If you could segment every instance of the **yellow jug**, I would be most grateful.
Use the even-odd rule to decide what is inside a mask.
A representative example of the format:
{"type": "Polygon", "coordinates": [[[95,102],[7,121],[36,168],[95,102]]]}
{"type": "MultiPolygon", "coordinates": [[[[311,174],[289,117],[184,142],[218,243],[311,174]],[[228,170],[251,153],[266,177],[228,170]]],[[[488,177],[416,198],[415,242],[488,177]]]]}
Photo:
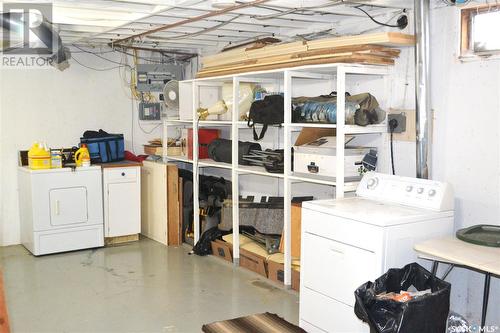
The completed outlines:
{"type": "Polygon", "coordinates": [[[74,157],[76,164],[77,167],[86,167],[90,166],[90,154],[89,152],[86,144],[81,144],[81,147],[75,152],[74,157]]]}
{"type": "Polygon", "coordinates": [[[28,152],[28,164],[31,169],[47,169],[51,168],[51,159],[50,152],[42,143],[35,142],[31,147],[28,152]]]}

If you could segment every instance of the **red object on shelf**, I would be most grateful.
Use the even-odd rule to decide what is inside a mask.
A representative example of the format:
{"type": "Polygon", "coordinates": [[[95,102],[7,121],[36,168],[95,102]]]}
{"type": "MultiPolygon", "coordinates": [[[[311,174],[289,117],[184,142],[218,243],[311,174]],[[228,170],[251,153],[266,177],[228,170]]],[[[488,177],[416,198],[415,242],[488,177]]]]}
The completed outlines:
{"type": "MultiPolygon", "coordinates": [[[[198,159],[205,159],[209,158],[208,153],[208,145],[214,140],[219,138],[220,131],[216,129],[198,129],[198,140],[199,148],[198,159]]],[[[192,129],[188,129],[188,158],[192,160],[193,158],[193,133],[192,129]]]]}

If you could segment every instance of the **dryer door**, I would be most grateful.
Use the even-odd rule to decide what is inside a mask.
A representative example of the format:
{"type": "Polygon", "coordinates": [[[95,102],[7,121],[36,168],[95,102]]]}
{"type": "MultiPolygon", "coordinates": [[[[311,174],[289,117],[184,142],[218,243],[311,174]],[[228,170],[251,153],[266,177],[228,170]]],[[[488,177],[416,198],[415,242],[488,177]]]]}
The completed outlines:
{"type": "Polygon", "coordinates": [[[74,187],[70,188],[58,188],[49,190],[50,202],[50,224],[53,226],[59,226],[86,223],[88,220],[88,213],[87,190],[85,187],[74,187]]]}

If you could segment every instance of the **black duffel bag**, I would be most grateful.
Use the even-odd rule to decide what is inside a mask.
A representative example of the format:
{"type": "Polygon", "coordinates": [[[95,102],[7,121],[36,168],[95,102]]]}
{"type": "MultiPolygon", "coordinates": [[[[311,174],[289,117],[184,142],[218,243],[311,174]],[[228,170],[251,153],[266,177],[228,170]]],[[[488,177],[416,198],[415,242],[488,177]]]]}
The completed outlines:
{"type": "MultiPolygon", "coordinates": [[[[232,140],[224,139],[215,139],[209,144],[208,149],[208,154],[210,158],[217,162],[232,163],[232,140]]],[[[238,144],[239,147],[238,152],[238,163],[241,165],[245,165],[250,164],[246,161],[242,159],[244,155],[248,155],[251,150],[261,150],[260,144],[252,142],[247,142],[239,141],[238,144]]]]}
{"type": "Polygon", "coordinates": [[[269,125],[281,125],[284,121],[284,97],[280,95],[268,95],[263,100],[255,101],[252,104],[249,112],[248,127],[253,128],[253,133],[255,141],[261,140],[264,136],[266,132],[269,125]],[[261,124],[264,125],[259,136],[255,129],[255,124],[261,124]]]}

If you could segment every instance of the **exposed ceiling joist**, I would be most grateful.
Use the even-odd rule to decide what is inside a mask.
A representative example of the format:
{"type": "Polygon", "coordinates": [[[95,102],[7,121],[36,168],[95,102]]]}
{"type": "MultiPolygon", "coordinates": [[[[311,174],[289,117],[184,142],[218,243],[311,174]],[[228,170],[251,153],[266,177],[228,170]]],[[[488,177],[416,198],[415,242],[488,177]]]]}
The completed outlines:
{"type": "Polygon", "coordinates": [[[255,5],[265,3],[271,0],[255,0],[250,2],[241,4],[223,9],[210,12],[191,18],[182,20],[176,23],[169,24],[152,30],[148,32],[144,32],[127,38],[116,40],[118,41],[113,42],[117,44],[123,43],[131,39],[143,37],[149,34],[169,29],[170,28],[184,25],[191,22],[198,21],[211,17],[218,16],[228,13],[235,10],[253,6],[255,5]]]}

